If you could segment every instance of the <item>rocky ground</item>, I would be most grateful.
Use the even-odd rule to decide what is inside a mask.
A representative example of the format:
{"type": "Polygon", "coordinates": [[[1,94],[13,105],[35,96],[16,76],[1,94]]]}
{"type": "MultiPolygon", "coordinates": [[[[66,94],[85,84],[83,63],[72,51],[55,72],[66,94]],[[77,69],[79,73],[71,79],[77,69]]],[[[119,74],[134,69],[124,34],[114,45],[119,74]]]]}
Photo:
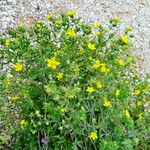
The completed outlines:
{"type": "Polygon", "coordinates": [[[15,26],[20,23],[23,23],[29,26],[36,20],[40,20],[44,18],[47,13],[51,12],[59,15],[61,11],[68,11],[73,9],[77,10],[79,15],[87,22],[100,22],[107,23],[111,17],[119,17],[122,21],[121,29],[124,29],[125,26],[131,26],[135,28],[135,43],[133,51],[137,59],[139,69],[142,74],[150,73],[150,0],[0,0],[0,31],[2,31],[9,26],[15,26]]]}

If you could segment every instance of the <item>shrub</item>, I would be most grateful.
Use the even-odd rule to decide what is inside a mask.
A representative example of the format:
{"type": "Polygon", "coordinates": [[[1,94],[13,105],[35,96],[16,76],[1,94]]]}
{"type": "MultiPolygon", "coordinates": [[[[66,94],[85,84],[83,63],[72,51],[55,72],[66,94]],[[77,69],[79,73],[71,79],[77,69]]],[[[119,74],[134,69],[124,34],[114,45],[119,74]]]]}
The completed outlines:
{"type": "Polygon", "coordinates": [[[148,78],[141,77],[137,71],[134,58],[130,51],[133,45],[132,39],[133,37],[131,26],[126,28],[123,34],[118,31],[120,22],[118,18],[111,19],[108,26],[98,23],[93,25],[83,22],[76,14],[76,10],[70,12],[61,14],[59,18],[55,17],[52,13],[47,15],[48,22],[37,21],[32,27],[27,28],[23,25],[19,25],[16,29],[10,28],[1,34],[0,40],[1,46],[1,64],[3,71],[1,77],[1,104],[2,108],[1,115],[1,120],[2,126],[1,130],[2,136],[0,137],[1,143],[1,147],[9,146],[10,149],[17,150],[23,149],[26,150],[40,149],[51,150],[95,150],[119,150],[148,149],[148,131],[150,131],[148,124],[149,119],[147,105],[148,107],[149,89],[149,85],[148,78]]]}

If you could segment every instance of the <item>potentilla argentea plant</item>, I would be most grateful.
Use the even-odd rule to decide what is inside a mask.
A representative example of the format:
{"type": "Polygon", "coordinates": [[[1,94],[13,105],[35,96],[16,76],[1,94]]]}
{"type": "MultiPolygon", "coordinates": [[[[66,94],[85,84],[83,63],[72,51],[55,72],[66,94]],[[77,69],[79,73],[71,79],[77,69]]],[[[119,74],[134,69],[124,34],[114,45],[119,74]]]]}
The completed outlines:
{"type": "Polygon", "coordinates": [[[109,25],[104,27],[103,23],[88,24],[82,21],[76,14],[76,9],[67,13],[62,13],[59,17],[55,17],[54,14],[47,14],[47,22],[38,21],[32,26],[27,29],[24,25],[20,25],[16,28],[11,28],[0,35],[1,55],[1,65],[2,69],[1,80],[1,110],[0,114],[2,126],[0,140],[1,148],[5,149],[7,145],[9,149],[20,150],[38,150],[36,149],[45,150],[130,150],[149,149],[148,140],[149,136],[148,133],[150,129],[148,125],[149,117],[148,107],[149,103],[149,85],[148,78],[142,78],[137,72],[135,60],[130,51],[133,45],[132,40],[133,36],[132,31],[133,27],[125,27],[123,35],[119,30],[120,20],[116,18],[111,19],[109,25]]]}

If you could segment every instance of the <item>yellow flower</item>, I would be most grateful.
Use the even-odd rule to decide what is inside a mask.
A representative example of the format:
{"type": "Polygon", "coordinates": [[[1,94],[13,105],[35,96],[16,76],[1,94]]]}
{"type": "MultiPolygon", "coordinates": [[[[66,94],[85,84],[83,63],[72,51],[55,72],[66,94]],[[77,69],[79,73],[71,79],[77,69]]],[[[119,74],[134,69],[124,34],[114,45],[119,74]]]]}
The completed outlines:
{"type": "Polygon", "coordinates": [[[96,50],[95,44],[89,43],[87,44],[89,45],[87,45],[90,50],[96,50]]]}
{"type": "Polygon", "coordinates": [[[144,118],[143,117],[141,112],[139,115],[138,113],[138,118],[140,119],[144,118]]]}
{"type": "Polygon", "coordinates": [[[118,60],[119,65],[124,66],[125,66],[125,65],[124,61],[120,59],[119,62],[118,60]]]}
{"type": "Polygon", "coordinates": [[[29,123],[25,120],[21,120],[20,123],[22,125],[27,125],[29,123]]]}
{"type": "Polygon", "coordinates": [[[69,11],[67,14],[67,16],[72,16],[76,14],[77,12],[77,10],[71,10],[73,11],[69,11]]]}
{"type": "Polygon", "coordinates": [[[51,19],[54,15],[52,13],[48,13],[50,14],[47,14],[46,18],[49,19],[51,19]]]}
{"type": "Polygon", "coordinates": [[[137,106],[142,106],[142,102],[138,101],[140,102],[137,102],[137,106]]]}
{"type": "Polygon", "coordinates": [[[63,78],[63,73],[59,72],[57,76],[58,81],[59,80],[63,78]]]}
{"type": "Polygon", "coordinates": [[[130,114],[128,110],[126,108],[125,112],[125,116],[128,118],[130,118],[130,114]]]}
{"type": "Polygon", "coordinates": [[[142,92],[138,89],[139,90],[135,90],[135,94],[138,95],[142,92]]]}
{"type": "Polygon", "coordinates": [[[36,112],[35,110],[35,115],[37,115],[37,117],[40,117],[40,111],[38,109],[36,112]]]}
{"type": "Polygon", "coordinates": [[[113,18],[113,21],[117,23],[120,23],[122,21],[120,19],[116,17],[117,18],[113,18]]]}
{"type": "Polygon", "coordinates": [[[75,72],[79,72],[80,71],[80,67],[79,69],[78,67],[73,70],[75,72]]]}
{"type": "Polygon", "coordinates": [[[111,102],[107,100],[105,100],[103,104],[103,106],[107,107],[111,106],[111,102]]]}
{"type": "Polygon", "coordinates": [[[115,95],[117,98],[120,94],[120,90],[118,89],[116,89],[115,95]]]}
{"type": "Polygon", "coordinates": [[[42,24],[39,20],[36,25],[37,28],[40,29],[42,28],[42,24]]]}
{"type": "Polygon", "coordinates": [[[63,113],[66,111],[62,108],[60,111],[63,113]]]}
{"type": "Polygon", "coordinates": [[[92,87],[89,87],[85,90],[89,93],[92,93],[96,90],[92,87]]]}
{"type": "Polygon", "coordinates": [[[40,111],[38,110],[34,112],[36,113],[34,114],[39,115],[40,113],[40,111]]]}
{"type": "Polygon", "coordinates": [[[104,98],[103,96],[103,100],[106,101],[109,99],[105,96],[104,98]]]}
{"type": "Polygon", "coordinates": [[[108,32],[109,32],[109,28],[103,28],[103,31],[108,32]]]}
{"type": "Polygon", "coordinates": [[[94,64],[93,64],[92,68],[97,68],[101,66],[101,64],[99,60],[95,60],[94,64]]]}
{"type": "Polygon", "coordinates": [[[101,89],[103,86],[103,84],[99,81],[97,81],[96,84],[97,88],[101,89]]]}
{"type": "Polygon", "coordinates": [[[70,92],[66,92],[65,96],[70,99],[76,98],[76,95],[74,93],[70,92]]]}
{"type": "Polygon", "coordinates": [[[106,66],[102,66],[100,70],[102,73],[106,73],[110,71],[111,70],[105,67],[106,66]]]}
{"type": "Polygon", "coordinates": [[[100,32],[95,32],[93,35],[96,37],[100,35],[100,32]]]}
{"type": "Polygon", "coordinates": [[[125,30],[127,31],[131,31],[135,29],[131,27],[130,27],[126,27],[125,30]]]}
{"type": "Polygon", "coordinates": [[[9,86],[11,83],[10,77],[6,77],[6,79],[4,81],[5,86],[9,86]]]}
{"type": "Polygon", "coordinates": [[[66,33],[68,33],[66,34],[70,37],[76,37],[76,31],[75,33],[74,29],[69,28],[66,33]]]}
{"type": "Polygon", "coordinates": [[[84,50],[82,48],[80,51],[79,49],[79,53],[81,56],[84,52],[84,50]]]}
{"type": "Polygon", "coordinates": [[[24,93],[23,96],[24,99],[26,99],[28,95],[27,93],[24,93]]]}
{"type": "Polygon", "coordinates": [[[15,96],[10,99],[13,101],[15,101],[19,99],[19,97],[17,96],[15,96]]]}
{"type": "Polygon", "coordinates": [[[97,23],[92,27],[94,28],[98,28],[102,26],[102,23],[97,23]]]}
{"type": "Polygon", "coordinates": [[[14,67],[15,71],[19,71],[18,72],[22,70],[23,69],[23,65],[21,63],[18,63],[14,64],[14,67]]]}
{"type": "Polygon", "coordinates": [[[97,140],[98,138],[97,133],[95,132],[91,132],[88,137],[93,140],[97,140]]]}
{"type": "Polygon", "coordinates": [[[129,42],[129,40],[127,36],[125,35],[120,37],[122,42],[127,43],[129,42]]]}
{"type": "Polygon", "coordinates": [[[55,22],[57,25],[61,25],[63,22],[59,20],[55,20],[57,21],[55,22]]]}
{"type": "Polygon", "coordinates": [[[54,58],[52,58],[47,61],[47,66],[51,68],[56,69],[56,67],[61,63],[54,58]]]}
{"type": "Polygon", "coordinates": [[[134,59],[132,57],[127,57],[127,62],[130,62],[134,59]]]}
{"type": "Polygon", "coordinates": [[[45,90],[48,94],[52,92],[53,92],[52,88],[48,86],[44,86],[45,90]]]}
{"type": "Polygon", "coordinates": [[[11,41],[9,40],[11,39],[5,39],[5,44],[3,45],[8,46],[9,45],[11,41]]]}

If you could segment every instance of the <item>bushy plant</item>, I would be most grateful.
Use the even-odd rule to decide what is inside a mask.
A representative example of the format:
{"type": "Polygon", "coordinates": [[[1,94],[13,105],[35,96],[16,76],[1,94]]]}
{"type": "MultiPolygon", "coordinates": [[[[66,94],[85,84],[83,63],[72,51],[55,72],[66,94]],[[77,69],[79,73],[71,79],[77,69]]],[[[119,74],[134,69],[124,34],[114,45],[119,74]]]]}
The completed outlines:
{"type": "Polygon", "coordinates": [[[20,25],[15,29],[9,29],[5,32],[1,34],[0,40],[1,46],[1,64],[2,68],[1,83],[1,132],[1,148],[7,146],[13,150],[35,150],[39,149],[52,150],[131,150],[149,149],[148,142],[150,127],[148,126],[149,118],[148,106],[149,102],[149,85],[148,78],[141,77],[137,71],[134,58],[130,51],[133,45],[132,40],[133,36],[131,27],[126,27],[122,34],[118,31],[120,22],[118,18],[111,19],[108,27],[100,23],[92,24],[87,24],[74,14],[77,12],[74,10],[67,13],[62,13],[59,18],[55,17],[52,13],[47,15],[47,22],[38,21],[31,27],[27,29],[24,25],[20,25]]]}

